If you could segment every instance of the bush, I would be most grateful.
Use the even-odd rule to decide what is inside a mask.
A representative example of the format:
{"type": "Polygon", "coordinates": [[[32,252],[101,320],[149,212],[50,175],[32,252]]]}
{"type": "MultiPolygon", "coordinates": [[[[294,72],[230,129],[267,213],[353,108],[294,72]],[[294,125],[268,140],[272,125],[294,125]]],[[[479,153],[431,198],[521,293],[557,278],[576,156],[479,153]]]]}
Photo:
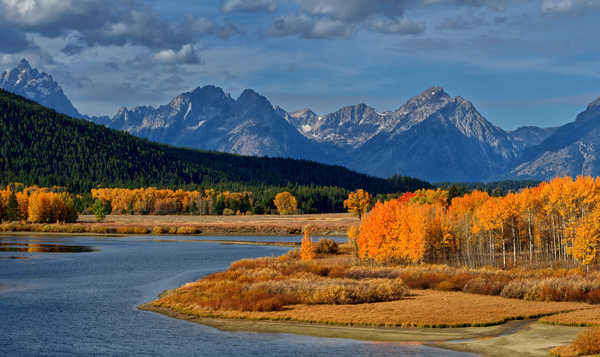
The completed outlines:
{"type": "Polygon", "coordinates": [[[489,295],[499,295],[501,292],[504,285],[502,281],[495,280],[482,278],[473,278],[475,279],[469,280],[463,288],[463,292],[476,294],[489,295]]]}
{"type": "Polygon", "coordinates": [[[167,232],[167,229],[163,227],[159,226],[154,226],[151,232],[152,234],[159,235],[163,234],[167,232]]]}
{"type": "Polygon", "coordinates": [[[573,343],[573,346],[579,355],[589,355],[596,354],[600,353],[600,327],[595,327],[593,328],[589,328],[581,332],[577,337],[573,343]]]}
{"type": "Polygon", "coordinates": [[[537,281],[533,280],[526,280],[521,279],[515,280],[509,283],[502,289],[501,296],[507,298],[524,299],[527,294],[537,285],[537,281]]]}
{"type": "Polygon", "coordinates": [[[454,291],[458,290],[453,282],[445,280],[445,281],[440,282],[435,288],[435,290],[444,291],[454,291]]]}
{"type": "Polygon", "coordinates": [[[331,239],[320,239],[317,243],[315,249],[316,254],[331,255],[338,254],[339,250],[338,244],[334,241],[331,239]]]}
{"type": "Polygon", "coordinates": [[[177,234],[196,234],[198,233],[198,229],[196,227],[188,226],[180,226],[182,227],[178,227],[176,231],[177,234]]]}
{"type": "Polygon", "coordinates": [[[231,216],[235,215],[235,213],[232,209],[228,208],[224,208],[226,209],[223,209],[223,213],[221,213],[225,216],[231,216]]]}

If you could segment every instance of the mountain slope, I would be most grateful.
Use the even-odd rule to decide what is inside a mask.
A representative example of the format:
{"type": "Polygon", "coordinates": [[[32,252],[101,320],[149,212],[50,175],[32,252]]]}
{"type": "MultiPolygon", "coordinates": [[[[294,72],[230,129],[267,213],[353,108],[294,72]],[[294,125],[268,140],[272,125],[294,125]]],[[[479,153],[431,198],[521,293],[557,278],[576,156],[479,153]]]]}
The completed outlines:
{"type": "Polygon", "coordinates": [[[326,143],[343,148],[355,148],[363,144],[379,132],[389,126],[389,122],[394,120],[389,115],[378,113],[375,109],[363,104],[345,107],[333,113],[319,116],[309,109],[305,109],[289,113],[285,116],[287,121],[299,130],[303,135],[312,140],[322,143],[326,143]]]}
{"type": "Polygon", "coordinates": [[[17,181],[27,184],[54,185],[67,185],[80,192],[88,190],[96,184],[126,186],[179,186],[187,184],[212,184],[226,182],[236,182],[263,185],[285,185],[289,183],[322,186],[337,186],[349,189],[364,188],[374,193],[402,191],[427,186],[423,181],[407,180],[399,183],[356,173],[342,167],[298,160],[248,157],[228,154],[181,149],[151,142],[83,120],[70,118],[19,96],[0,90],[0,184],[17,181]]]}
{"type": "Polygon", "coordinates": [[[522,148],[532,147],[540,144],[555,132],[557,128],[555,127],[547,128],[543,128],[532,126],[524,126],[512,131],[508,132],[510,139],[515,143],[522,148]]]}
{"type": "Polygon", "coordinates": [[[567,124],[555,130],[553,134],[541,143],[526,150],[521,156],[511,172],[515,177],[548,179],[553,177],[567,175],[571,176],[584,175],[600,176],[600,98],[588,105],[586,110],[578,115],[575,121],[567,124]]]}
{"type": "Polygon", "coordinates": [[[506,132],[487,121],[475,108],[472,103],[460,97],[452,98],[439,87],[433,87],[413,98],[397,110],[386,114],[392,118],[387,122],[396,125],[389,129],[384,129],[357,149],[347,167],[379,176],[389,176],[395,173],[409,174],[435,181],[472,181],[483,180],[505,170],[509,162],[517,156],[518,148],[510,139],[506,132]]]}
{"type": "Polygon", "coordinates": [[[169,144],[188,147],[257,156],[286,157],[309,159],[316,159],[320,152],[319,147],[303,136],[277,113],[271,104],[266,98],[251,90],[245,90],[238,99],[233,99],[219,88],[212,86],[205,86],[175,97],[169,104],[155,108],[150,107],[122,108],[107,125],[112,128],[126,131],[134,135],[169,144]]]}

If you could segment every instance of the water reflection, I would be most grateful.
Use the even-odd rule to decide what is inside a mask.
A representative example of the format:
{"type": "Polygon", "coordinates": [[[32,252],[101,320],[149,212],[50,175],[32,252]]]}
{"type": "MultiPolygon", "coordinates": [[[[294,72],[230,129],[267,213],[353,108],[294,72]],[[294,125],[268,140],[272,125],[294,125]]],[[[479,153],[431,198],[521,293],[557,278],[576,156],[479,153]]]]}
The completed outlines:
{"type": "Polygon", "coordinates": [[[0,241],[0,252],[16,252],[39,253],[74,253],[91,252],[95,251],[92,247],[88,246],[71,245],[55,244],[26,243],[18,242],[10,242],[0,241]]]}

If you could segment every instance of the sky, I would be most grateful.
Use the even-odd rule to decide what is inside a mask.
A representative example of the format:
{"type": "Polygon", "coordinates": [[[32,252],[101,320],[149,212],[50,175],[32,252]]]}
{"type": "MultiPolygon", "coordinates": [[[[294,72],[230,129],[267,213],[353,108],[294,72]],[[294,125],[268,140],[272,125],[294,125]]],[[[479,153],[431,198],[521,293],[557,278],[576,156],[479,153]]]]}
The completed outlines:
{"type": "Polygon", "coordinates": [[[288,111],[307,107],[320,114],[332,112],[344,106],[365,103],[380,111],[395,110],[411,97],[435,85],[443,86],[448,94],[469,99],[485,117],[497,126],[510,130],[524,125],[557,126],[570,121],[600,94],[600,0],[187,0],[0,0],[0,71],[12,68],[22,58],[26,58],[36,67],[51,74],[81,113],[92,115],[114,115],[120,106],[162,105],[178,94],[206,85],[217,85],[236,98],[245,88],[252,88],[288,111]]]}

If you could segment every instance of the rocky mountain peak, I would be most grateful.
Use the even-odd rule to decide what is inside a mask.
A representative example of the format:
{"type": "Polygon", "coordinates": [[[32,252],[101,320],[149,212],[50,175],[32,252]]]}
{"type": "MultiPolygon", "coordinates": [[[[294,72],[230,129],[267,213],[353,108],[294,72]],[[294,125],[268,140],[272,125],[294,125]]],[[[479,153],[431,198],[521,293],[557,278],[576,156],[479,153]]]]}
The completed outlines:
{"type": "Polygon", "coordinates": [[[15,69],[22,71],[31,71],[32,69],[31,65],[30,64],[27,60],[28,59],[23,58],[19,63],[15,69]]]}
{"type": "Polygon", "coordinates": [[[422,114],[418,116],[426,116],[437,110],[452,100],[452,98],[446,93],[442,87],[435,86],[426,90],[418,95],[411,98],[401,107],[396,112],[396,114],[403,115],[407,113],[413,113],[418,112],[422,114]]]}
{"type": "Polygon", "coordinates": [[[0,88],[27,98],[45,106],[67,115],[81,118],[82,116],[74,107],[70,101],[65,95],[62,89],[49,74],[34,69],[26,59],[22,59],[16,67],[3,73],[0,77],[0,88]]]}
{"type": "Polygon", "coordinates": [[[423,105],[430,102],[437,102],[451,99],[451,97],[446,93],[442,87],[438,86],[434,86],[424,91],[418,95],[410,99],[409,102],[414,102],[423,105]]]}
{"type": "Polygon", "coordinates": [[[248,109],[259,109],[264,110],[273,111],[273,107],[266,97],[263,96],[251,89],[245,89],[242,93],[237,100],[237,104],[248,109]]]}

